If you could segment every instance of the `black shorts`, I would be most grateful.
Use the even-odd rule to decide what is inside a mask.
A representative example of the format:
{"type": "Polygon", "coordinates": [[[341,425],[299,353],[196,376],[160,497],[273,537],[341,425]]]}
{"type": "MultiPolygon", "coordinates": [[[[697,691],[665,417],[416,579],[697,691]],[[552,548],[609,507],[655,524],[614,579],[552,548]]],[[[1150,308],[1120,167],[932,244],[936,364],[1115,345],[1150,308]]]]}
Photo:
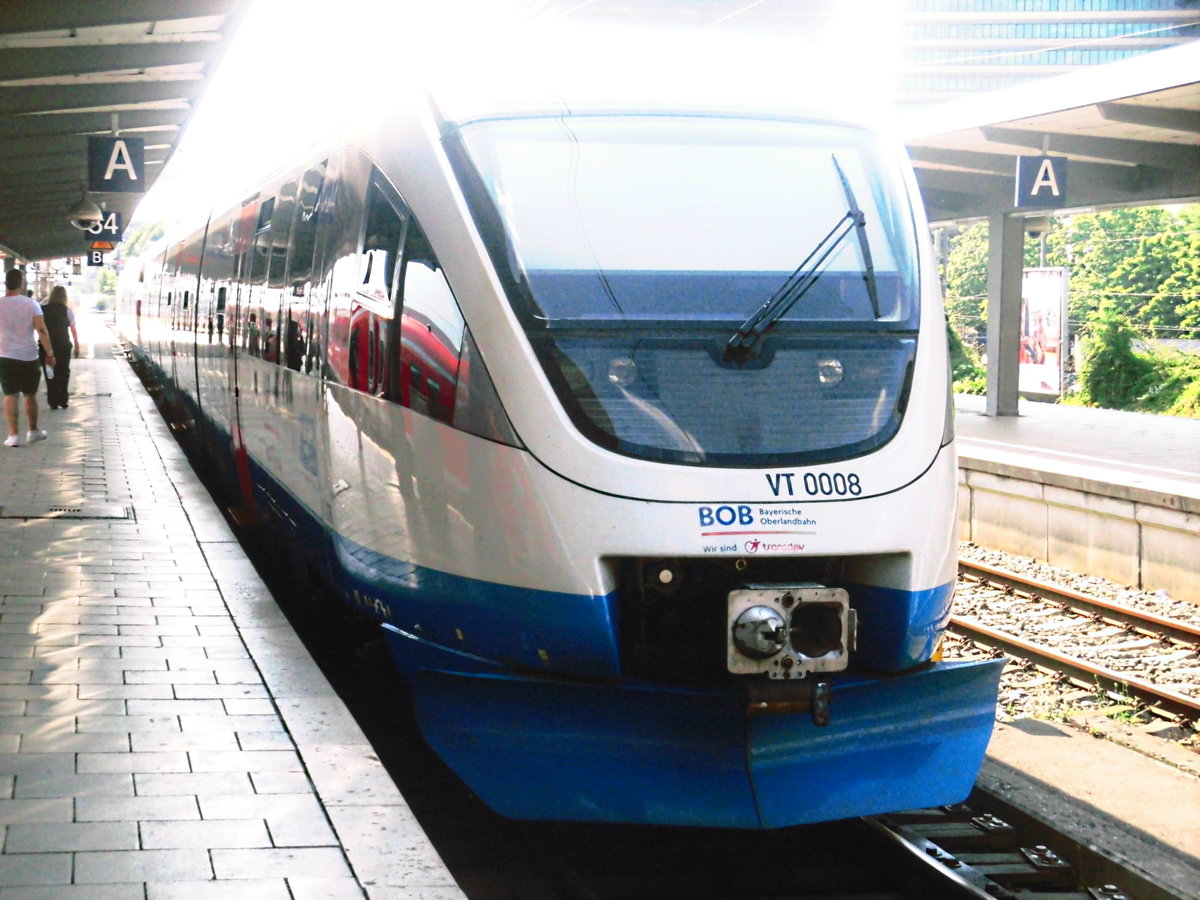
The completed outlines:
{"type": "Polygon", "coordinates": [[[41,382],[41,364],[38,360],[28,361],[0,357],[0,389],[6,397],[20,393],[28,395],[33,395],[37,393],[41,382]]]}

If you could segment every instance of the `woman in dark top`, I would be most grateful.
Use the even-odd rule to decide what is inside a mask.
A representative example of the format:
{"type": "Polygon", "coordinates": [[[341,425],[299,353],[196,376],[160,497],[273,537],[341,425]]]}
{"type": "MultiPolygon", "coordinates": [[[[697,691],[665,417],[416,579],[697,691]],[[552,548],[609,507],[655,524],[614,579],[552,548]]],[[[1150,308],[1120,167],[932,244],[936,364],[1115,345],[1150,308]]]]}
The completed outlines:
{"type": "Polygon", "coordinates": [[[72,355],[77,355],[79,342],[75,324],[74,312],[67,304],[67,290],[59,284],[52,289],[47,301],[43,306],[43,317],[50,336],[55,359],[53,375],[47,369],[47,396],[50,409],[66,409],[68,405],[68,388],[72,355]]]}

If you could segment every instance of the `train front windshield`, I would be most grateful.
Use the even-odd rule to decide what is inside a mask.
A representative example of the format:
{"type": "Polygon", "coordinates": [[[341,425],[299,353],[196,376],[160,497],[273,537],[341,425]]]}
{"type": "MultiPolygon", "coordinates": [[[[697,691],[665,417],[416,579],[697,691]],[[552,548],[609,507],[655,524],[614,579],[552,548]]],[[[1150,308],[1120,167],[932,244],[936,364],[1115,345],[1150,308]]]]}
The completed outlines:
{"type": "Polygon", "coordinates": [[[916,348],[918,311],[915,229],[898,166],[867,131],[825,124],[681,116],[575,116],[479,121],[464,126],[446,141],[482,235],[541,364],[576,426],[594,442],[628,456],[697,465],[748,466],[825,462],[864,454],[888,441],[898,429],[916,348]]]}

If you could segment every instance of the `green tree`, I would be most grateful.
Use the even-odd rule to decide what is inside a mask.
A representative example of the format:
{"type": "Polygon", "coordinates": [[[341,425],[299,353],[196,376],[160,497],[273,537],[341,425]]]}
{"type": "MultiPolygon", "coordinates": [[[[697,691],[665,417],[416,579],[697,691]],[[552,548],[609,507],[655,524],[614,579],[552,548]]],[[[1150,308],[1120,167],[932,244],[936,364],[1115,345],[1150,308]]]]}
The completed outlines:
{"type": "Polygon", "coordinates": [[[1171,303],[1178,318],[1179,338],[1200,339],[1200,204],[1191,204],[1179,214],[1180,230],[1179,238],[1181,250],[1171,271],[1161,284],[1161,291],[1165,302],[1171,303]]]}
{"type": "Polygon", "coordinates": [[[118,278],[115,271],[111,268],[105,267],[98,273],[96,284],[98,291],[104,295],[113,296],[117,293],[118,278]]]}
{"type": "Polygon", "coordinates": [[[1048,236],[1047,265],[1066,265],[1070,270],[1068,307],[1070,320],[1077,324],[1088,321],[1107,302],[1112,302],[1113,310],[1145,335],[1176,336],[1182,322],[1178,273],[1188,268],[1188,259],[1200,253],[1200,248],[1190,247],[1187,222],[1164,207],[1142,207],[1111,210],[1099,213],[1074,216],[1057,223],[1048,236]]]}
{"type": "Polygon", "coordinates": [[[951,375],[954,391],[958,393],[979,394],[986,394],[986,372],[980,362],[979,355],[972,349],[965,345],[953,327],[947,322],[948,341],[950,353],[951,375]]]}
{"type": "Polygon", "coordinates": [[[131,258],[137,256],[146,245],[163,236],[166,231],[166,223],[162,221],[143,223],[127,229],[120,246],[120,255],[124,258],[131,258]]]}
{"type": "Polygon", "coordinates": [[[971,225],[949,239],[949,251],[942,271],[944,299],[947,316],[954,331],[960,336],[970,340],[980,338],[986,329],[988,237],[988,227],[986,221],[971,225]]]}
{"type": "Polygon", "coordinates": [[[1118,312],[1114,303],[1109,301],[1089,317],[1084,338],[1084,351],[1079,380],[1080,398],[1085,404],[1111,409],[1136,409],[1140,400],[1152,385],[1155,366],[1149,358],[1135,351],[1134,344],[1137,334],[1129,325],[1125,317],[1118,312]]]}

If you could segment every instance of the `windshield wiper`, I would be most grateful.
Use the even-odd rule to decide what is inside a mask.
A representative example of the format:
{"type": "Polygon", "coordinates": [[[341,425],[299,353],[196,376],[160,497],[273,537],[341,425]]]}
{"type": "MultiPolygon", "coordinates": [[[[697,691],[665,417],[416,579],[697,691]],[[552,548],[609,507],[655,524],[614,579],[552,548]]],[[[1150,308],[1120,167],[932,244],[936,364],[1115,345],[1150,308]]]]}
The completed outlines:
{"type": "Polygon", "coordinates": [[[723,356],[724,362],[744,362],[754,355],[756,346],[764,334],[798,302],[820,277],[822,264],[836,250],[852,229],[857,231],[864,267],[863,277],[876,319],[880,317],[879,305],[873,267],[865,232],[865,215],[858,206],[848,181],[834,154],[832,159],[847,199],[848,209],[773,295],[741,325],[727,343],[723,356]]]}
{"type": "Polygon", "coordinates": [[[863,265],[863,279],[875,319],[879,320],[881,316],[875,273],[865,226],[865,216],[858,204],[849,182],[834,153],[832,160],[844,190],[849,209],[849,214],[853,217],[863,265]]]}

